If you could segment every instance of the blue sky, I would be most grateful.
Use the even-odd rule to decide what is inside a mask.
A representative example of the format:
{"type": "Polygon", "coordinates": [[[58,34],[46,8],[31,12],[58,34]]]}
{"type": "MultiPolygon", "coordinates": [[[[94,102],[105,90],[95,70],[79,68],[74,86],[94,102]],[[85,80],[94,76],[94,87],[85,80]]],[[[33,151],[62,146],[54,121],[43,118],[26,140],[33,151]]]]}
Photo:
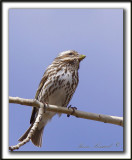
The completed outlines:
{"type": "MultiPolygon", "coordinates": [[[[55,57],[61,52],[66,50],[73,49],[77,51],[81,54],[85,54],[86,58],[81,62],[79,72],[79,84],[73,97],[69,104],[83,111],[118,116],[123,116],[123,9],[10,9],[9,12],[9,96],[17,96],[23,98],[34,98],[37,89],[40,81],[45,70],[52,62],[55,57]]],[[[112,124],[107,124],[90,120],[82,119],[70,116],[68,119],[64,113],[59,119],[57,115],[49,122],[45,128],[43,136],[43,144],[41,148],[36,147],[30,142],[20,148],[19,151],[123,151],[123,128],[112,124]]],[[[32,108],[27,106],[23,106],[16,104],[9,104],[9,146],[17,144],[20,137],[27,129],[29,126],[30,117],[32,108]]]]}

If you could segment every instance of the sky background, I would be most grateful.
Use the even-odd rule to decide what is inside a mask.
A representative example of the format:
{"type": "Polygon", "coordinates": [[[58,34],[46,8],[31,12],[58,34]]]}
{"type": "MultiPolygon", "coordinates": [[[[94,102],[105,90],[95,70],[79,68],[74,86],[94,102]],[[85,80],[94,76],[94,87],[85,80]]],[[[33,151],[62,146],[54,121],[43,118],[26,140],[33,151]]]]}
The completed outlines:
{"type": "MultiPolygon", "coordinates": [[[[9,9],[9,96],[33,99],[35,95],[40,81],[45,70],[52,62],[55,57],[61,52],[66,50],[73,49],[86,56],[86,58],[81,62],[79,72],[79,84],[73,97],[69,104],[76,107],[80,110],[88,112],[118,116],[123,116],[123,9],[9,9]]],[[[41,148],[36,147],[30,142],[21,147],[18,151],[123,151],[123,128],[119,126],[95,121],[78,118],[71,116],[68,119],[65,113],[59,119],[57,115],[49,122],[45,128],[43,136],[43,143],[41,148]]],[[[27,129],[29,125],[32,107],[17,105],[19,104],[9,104],[9,146],[17,144],[20,137],[27,129]]]]}

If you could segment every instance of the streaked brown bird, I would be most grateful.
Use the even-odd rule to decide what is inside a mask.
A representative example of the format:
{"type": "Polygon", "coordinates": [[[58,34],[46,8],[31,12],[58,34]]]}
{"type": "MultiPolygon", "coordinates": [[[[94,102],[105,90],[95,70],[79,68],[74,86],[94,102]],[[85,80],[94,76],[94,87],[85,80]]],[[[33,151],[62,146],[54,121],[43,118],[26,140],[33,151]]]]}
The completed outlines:
{"type": "MultiPolygon", "coordinates": [[[[67,51],[61,52],[54,60],[51,65],[49,65],[44,74],[41,81],[40,82],[35,98],[36,99],[43,103],[46,103],[59,106],[67,107],[77,87],[79,78],[78,75],[78,71],[80,62],[85,58],[85,55],[82,55],[77,52],[73,50],[69,50],[67,51]]],[[[56,113],[48,111],[47,110],[44,114],[43,112],[43,117],[37,129],[31,139],[32,143],[36,146],[41,147],[42,143],[43,130],[46,125],[52,118],[56,113]]],[[[32,127],[36,117],[38,113],[38,109],[34,107],[32,111],[32,113],[30,121],[31,126],[29,128],[19,140],[20,141],[24,140],[27,136],[29,132],[32,127]]]]}

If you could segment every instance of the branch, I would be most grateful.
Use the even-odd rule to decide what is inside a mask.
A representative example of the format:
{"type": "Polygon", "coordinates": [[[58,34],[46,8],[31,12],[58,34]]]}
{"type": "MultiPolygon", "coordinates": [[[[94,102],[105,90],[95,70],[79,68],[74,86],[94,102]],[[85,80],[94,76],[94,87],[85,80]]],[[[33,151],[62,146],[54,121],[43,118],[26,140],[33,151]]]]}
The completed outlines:
{"type": "Polygon", "coordinates": [[[42,118],[42,113],[46,111],[50,111],[59,113],[63,113],[69,115],[73,114],[72,115],[77,117],[80,118],[88,119],[102,122],[107,123],[109,123],[121,126],[123,127],[123,117],[121,117],[106,115],[93,113],[76,110],[73,113],[73,111],[70,107],[69,109],[64,107],[47,104],[44,104],[35,99],[25,99],[17,97],[9,97],[9,103],[14,103],[24,105],[31,106],[39,108],[39,113],[37,117],[35,122],[34,122],[33,126],[26,139],[23,141],[19,143],[15,146],[12,146],[8,148],[11,150],[17,149],[21,146],[28,142],[31,138],[38,125],[42,118]]]}
{"type": "MultiPolygon", "coordinates": [[[[16,149],[17,149],[21,148],[19,147],[27,143],[28,141],[29,143],[29,141],[32,137],[38,126],[42,119],[42,116],[44,112],[44,104],[40,103],[39,107],[39,109],[38,114],[34,123],[33,124],[32,129],[31,127],[30,131],[25,139],[21,142],[14,146],[10,146],[9,149],[10,150],[12,151],[16,149]]],[[[33,103],[37,105],[39,104],[39,102],[35,101],[33,103]]],[[[11,97],[14,99],[16,98],[11,97]]]]}
{"type": "MultiPolygon", "coordinates": [[[[87,112],[83,112],[83,111],[76,110],[72,115],[78,117],[78,118],[82,118],[87,119],[94,120],[106,123],[109,123],[121,126],[123,126],[123,117],[112,116],[108,115],[99,114],[87,112]]],[[[41,106],[39,105],[43,105],[44,104],[38,101],[39,100],[31,99],[25,99],[17,97],[9,97],[9,103],[14,103],[24,105],[31,106],[39,108],[41,106]]],[[[57,112],[58,113],[71,114],[73,111],[74,110],[58,106],[53,105],[45,104],[47,106],[45,106],[47,111],[57,112]]]]}

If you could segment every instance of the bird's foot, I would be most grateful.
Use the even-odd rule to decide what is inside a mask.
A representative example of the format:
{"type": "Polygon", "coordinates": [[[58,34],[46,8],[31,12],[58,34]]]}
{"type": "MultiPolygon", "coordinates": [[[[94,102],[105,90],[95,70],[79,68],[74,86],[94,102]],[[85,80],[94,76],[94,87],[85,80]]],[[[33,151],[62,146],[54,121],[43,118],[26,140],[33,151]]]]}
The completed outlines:
{"type": "Polygon", "coordinates": [[[48,103],[46,102],[44,102],[44,114],[46,111],[46,106],[48,106],[48,103]]]}
{"type": "MultiPolygon", "coordinates": [[[[71,114],[71,115],[75,113],[75,110],[77,110],[77,107],[71,107],[71,105],[69,106],[68,107],[69,110],[71,108],[73,110],[71,114]]],[[[67,117],[70,117],[70,114],[67,114],[67,117]]]]}

